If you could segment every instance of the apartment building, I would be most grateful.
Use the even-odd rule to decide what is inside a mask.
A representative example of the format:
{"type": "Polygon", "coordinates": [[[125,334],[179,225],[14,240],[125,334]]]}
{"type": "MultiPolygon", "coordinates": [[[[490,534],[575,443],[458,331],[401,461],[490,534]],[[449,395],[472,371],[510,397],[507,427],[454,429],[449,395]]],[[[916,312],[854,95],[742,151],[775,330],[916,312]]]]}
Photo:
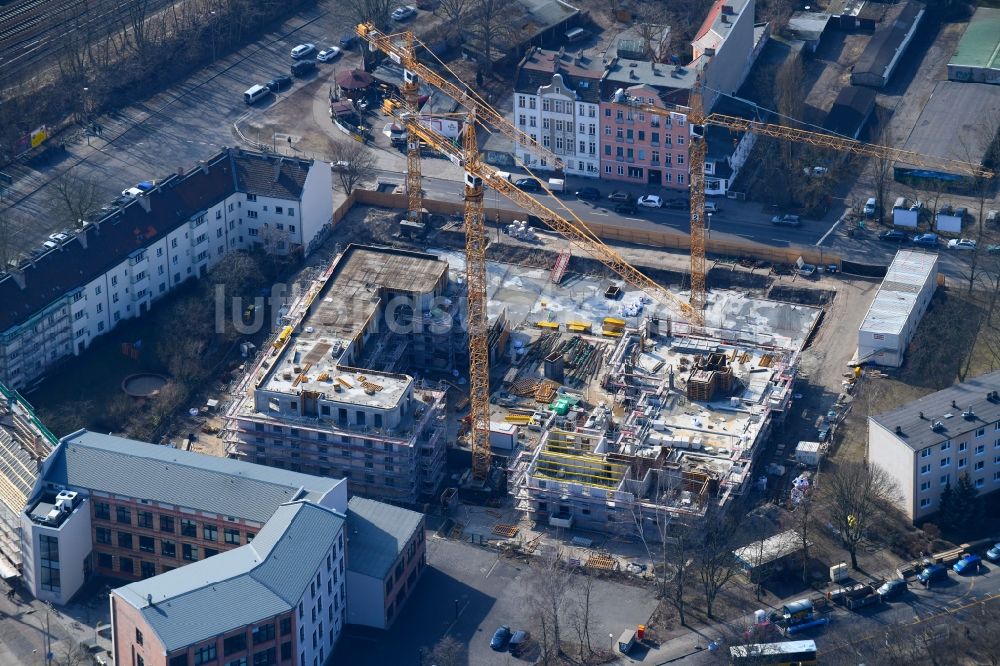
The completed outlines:
{"type": "Polygon", "coordinates": [[[97,337],[114,329],[121,321],[142,315],[156,302],[187,279],[204,277],[226,252],[258,246],[275,253],[305,253],[311,250],[332,218],[331,175],[328,164],[227,148],[186,174],[173,174],[125,205],[88,222],[73,237],[40,255],[0,273],[0,360],[0,381],[17,390],[42,378],[53,364],[68,356],[81,354],[97,337]]]}
{"type": "MultiPolygon", "coordinates": [[[[435,493],[444,476],[445,433],[444,392],[434,383],[406,374],[407,367],[426,373],[448,373],[463,364],[463,354],[467,355],[467,334],[463,326],[464,288],[460,280],[451,280],[448,263],[431,254],[351,244],[317,283],[290,311],[286,327],[257,366],[249,371],[247,393],[228,411],[226,439],[230,452],[260,464],[346,479],[351,493],[409,504],[435,493]]],[[[505,321],[501,313],[491,324],[490,339],[493,350],[503,347],[505,321]]]]}
{"type": "Polygon", "coordinates": [[[409,598],[426,566],[425,517],[421,514],[398,507],[360,497],[352,497],[348,505],[347,520],[348,545],[350,552],[346,575],[351,596],[347,619],[350,624],[387,629],[393,624],[404,604],[409,598]]]}
{"type": "MultiPolygon", "coordinates": [[[[565,49],[549,51],[531,47],[519,65],[515,78],[514,120],[518,128],[561,157],[567,174],[594,177],[599,177],[598,126],[600,80],[603,74],[603,64],[581,54],[566,53],[565,49]]],[[[519,157],[530,169],[552,170],[556,166],[521,148],[519,157]]]]}
{"type": "Polygon", "coordinates": [[[870,461],[884,469],[898,485],[900,509],[914,522],[918,522],[939,511],[941,491],[966,473],[982,495],[1000,490],[1000,370],[955,385],[906,404],[896,409],[869,418],[868,448],[870,461]]]}
{"type": "Polygon", "coordinates": [[[36,598],[64,605],[93,574],[121,579],[148,579],[251,543],[282,504],[303,500],[344,513],[347,505],[347,487],[343,481],[272,469],[234,460],[203,455],[81,430],[62,439],[51,455],[45,459],[25,510],[20,514],[22,538],[22,577],[25,586],[36,598]]]}
{"type": "Polygon", "coordinates": [[[188,566],[113,590],[110,596],[114,663],[147,666],[199,666],[203,664],[323,666],[333,650],[345,623],[347,604],[345,564],[344,516],[327,507],[303,499],[279,505],[252,542],[188,566]]]}

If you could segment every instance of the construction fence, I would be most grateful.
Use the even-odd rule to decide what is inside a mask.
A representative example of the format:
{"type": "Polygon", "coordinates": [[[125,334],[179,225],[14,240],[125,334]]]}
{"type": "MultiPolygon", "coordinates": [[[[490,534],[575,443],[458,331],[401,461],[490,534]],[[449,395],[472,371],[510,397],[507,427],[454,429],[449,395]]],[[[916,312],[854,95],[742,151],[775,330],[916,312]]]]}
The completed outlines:
{"type": "MultiPolygon", "coordinates": [[[[800,246],[774,247],[750,241],[706,238],[706,254],[722,257],[747,257],[778,264],[793,264],[801,257],[804,262],[822,266],[835,265],[840,269],[841,257],[814,246],[800,246]]],[[[690,251],[690,235],[673,229],[642,229],[583,220],[591,231],[603,240],[684,251],[690,251]]],[[[355,204],[405,210],[407,203],[405,194],[357,189],[334,211],[333,224],[337,224],[355,204]]],[[[423,206],[429,213],[439,215],[461,214],[464,210],[462,202],[451,202],[423,199],[423,206]]],[[[517,219],[533,218],[524,212],[491,208],[488,212],[489,220],[508,224],[517,219]]]]}

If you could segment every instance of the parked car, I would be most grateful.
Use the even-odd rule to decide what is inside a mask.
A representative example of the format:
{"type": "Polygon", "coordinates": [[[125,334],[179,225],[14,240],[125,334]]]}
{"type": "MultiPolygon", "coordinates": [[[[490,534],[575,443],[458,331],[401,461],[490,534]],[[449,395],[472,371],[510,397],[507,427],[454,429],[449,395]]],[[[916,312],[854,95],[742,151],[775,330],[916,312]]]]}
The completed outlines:
{"type": "Polygon", "coordinates": [[[803,168],[804,174],[811,177],[819,177],[823,176],[827,174],[829,170],[827,167],[818,166],[809,167],[803,168]]]}
{"type": "Polygon", "coordinates": [[[924,233],[922,234],[915,235],[912,241],[914,245],[925,247],[937,248],[938,244],[938,236],[933,233],[924,233]]]}
{"type": "Polygon", "coordinates": [[[1000,210],[992,209],[987,212],[985,220],[987,224],[994,224],[1000,221],[1000,210]]]}
{"type": "Polygon", "coordinates": [[[975,250],[977,246],[977,242],[972,239],[950,239],[947,246],[949,249],[966,250],[975,250]]]}
{"type": "Polygon", "coordinates": [[[577,198],[585,200],[596,200],[600,198],[601,194],[597,188],[593,187],[583,187],[575,192],[577,198]]]}
{"type": "Polygon", "coordinates": [[[906,581],[902,579],[895,579],[893,580],[888,580],[879,587],[877,591],[880,596],[886,599],[891,598],[903,593],[908,589],[906,581]]]}
{"type": "Polygon", "coordinates": [[[635,214],[638,210],[636,202],[633,198],[628,200],[617,202],[614,209],[616,213],[623,214],[635,214]]]}
{"type": "Polygon", "coordinates": [[[987,253],[991,255],[1000,255],[1000,245],[992,244],[987,246],[987,253]]]}
{"type": "Polygon", "coordinates": [[[874,197],[869,197],[866,202],[863,209],[863,214],[869,218],[874,217],[876,212],[877,202],[874,197]]]}
{"type": "Polygon", "coordinates": [[[509,650],[514,656],[518,655],[525,646],[530,638],[530,632],[523,630],[519,630],[514,632],[509,641],[509,650]]]}
{"type": "Polygon", "coordinates": [[[981,565],[982,559],[979,555],[972,554],[968,554],[959,559],[952,567],[955,572],[959,574],[974,573],[978,572],[981,565]]]}
{"type": "Polygon", "coordinates": [[[341,160],[331,163],[331,171],[336,172],[342,172],[346,171],[350,168],[350,164],[348,161],[341,160]]]}
{"type": "Polygon", "coordinates": [[[986,552],[986,558],[990,561],[996,561],[1000,560],[1000,542],[998,542],[986,552]]]}
{"type": "Polygon", "coordinates": [[[541,187],[537,180],[533,178],[523,178],[515,181],[514,185],[521,190],[531,192],[537,192],[541,191],[541,187]]]}
{"type": "Polygon", "coordinates": [[[43,242],[42,247],[50,250],[55,249],[60,246],[57,242],[50,240],[46,240],[48,241],[43,242]]]}
{"type": "Polygon", "coordinates": [[[713,201],[704,201],[704,211],[707,215],[708,213],[715,214],[720,213],[721,207],[713,201]]]}
{"type": "Polygon", "coordinates": [[[395,9],[391,14],[391,18],[396,21],[404,21],[416,15],[417,11],[416,6],[403,6],[395,9]]]}
{"type": "Polygon", "coordinates": [[[898,230],[889,230],[891,231],[886,231],[879,234],[879,239],[883,241],[890,242],[904,243],[908,241],[909,237],[905,232],[898,230]]]}
{"type": "Polygon", "coordinates": [[[312,60],[301,60],[294,63],[290,66],[290,72],[292,76],[299,78],[303,77],[317,69],[316,61],[312,60]]]}
{"type": "Polygon", "coordinates": [[[673,198],[666,201],[666,207],[668,208],[680,210],[685,210],[689,209],[690,205],[689,200],[681,198],[673,198]]]}
{"type": "Polygon", "coordinates": [[[353,47],[357,40],[356,34],[347,33],[340,38],[339,43],[342,49],[347,49],[353,47]]]}
{"type": "Polygon", "coordinates": [[[49,240],[53,241],[57,243],[62,243],[70,239],[70,236],[64,233],[57,233],[59,232],[48,235],[49,240]]]}
{"type": "Polygon", "coordinates": [[[315,45],[309,43],[301,44],[293,48],[290,53],[292,58],[297,60],[305,57],[311,54],[315,51],[315,45]]]}
{"type": "Polygon", "coordinates": [[[341,55],[341,48],[334,46],[330,46],[325,48],[318,53],[316,59],[321,62],[327,62],[332,60],[341,55]]]}
{"type": "Polygon", "coordinates": [[[624,191],[616,191],[612,191],[608,196],[608,199],[615,202],[622,202],[629,201],[632,197],[631,193],[624,191]]]}
{"type": "Polygon", "coordinates": [[[291,77],[286,75],[282,75],[274,77],[265,85],[272,93],[276,93],[282,90],[289,88],[293,82],[291,77]]]}
{"type": "Polygon", "coordinates": [[[656,195],[643,195],[637,201],[637,205],[650,208],[660,208],[664,205],[662,199],[656,195]]]}
{"type": "Polygon", "coordinates": [[[934,564],[924,568],[921,572],[917,574],[917,578],[921,583],[926,585],[932,582],[947,579],[948,575],[946,566],[939,564],[934,564]]]}
{"type": "Polygon", "coordinates": [[[496,630],[490,641],[490,648],[496,651],[501,651],[505,649],[512,636],[511,629],[507,625],[503,625],[496,630]]]}
{"type": "Polygon", "coordinates": [[[777,215],[771,218],[772,224],[782,226],[797,227],[801,225],[801,221],[799,215],[788,214],[783,215],[777,215]]]}

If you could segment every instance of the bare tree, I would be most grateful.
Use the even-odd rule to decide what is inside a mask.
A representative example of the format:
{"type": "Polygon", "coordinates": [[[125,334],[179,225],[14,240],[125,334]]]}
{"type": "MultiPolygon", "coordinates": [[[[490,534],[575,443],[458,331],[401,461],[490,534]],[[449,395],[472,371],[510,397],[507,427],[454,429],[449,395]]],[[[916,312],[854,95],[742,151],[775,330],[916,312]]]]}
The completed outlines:
{"type": "Polygon", "coordinates": [[[374,178],[376,170],[376,161],[372,152],[362,143],[357,141],[331,141],[331,161],[338,166],[336,174],[344,193],[349,196],[359,183],[374,178]]]}
{"type": "Polygon", "coordinates": [[[15,258],[14,242],[15,238],[11,213],[9,209],[0,210],[0,273],[6,270],[10,261],[15,258]]]}
{"type": "Polygon", "coordinates": [[[641,20],[635,22],[635,30],[641,41],[646,54],[653,62],[662,63],[667,62],[671,56],[670,49],[672,40],[669,14],[666,5],[646,3],[641,10],[641,20]]]}
{"type": "Polygon", "coordinates": [[[459,666],[463,663],[463,653],[464,649],[462,644],[452,636],[446,635],[439,640],[424,656],[423,663],[427,666],[459,666]]]}
{"type": "Polygon", "coordinates": [[[794,527],[799,536],[801,549],[802,579],[804,583],[808,582],[808,573],[810,557],[809,547],[810,543],[809,538],[814,520],[814,512],[813,499],[807,490],[801,498],[792,506],[794,527]]]}
{"type": "Polygon", "coordinates": [[[850,554],[852,568],[858,569],[857,550],[869,527],[884,517],[897,496],[897,488],[894,480],[885,470],[875,464],[863,462],[841,462],[833,470],[825,473],[819,491],[823,500],[824,507],[832,522],[837,528],[846,551],[850,554]]]}
{"type": "Polygon", "coordinates": [[[544,660],[548,660],[555,656],[562,654],[562,617],[570,598],[571,575],[564,565],[558,551],[548,557],[544,558],[539,568],[535,571],[531,602],[541,633],[539,642],[544,660]]]}
{"type": "Polygon", "coordinates": [[[107,200],[106,192],[98,181],[88,176],[80,176],[68,171],[52,182],[59,208],[63,215],[63,219],[66,224],[79,228],[88,215],[99,209],[102,203],[107,200]]]}
{"type": "Polygon", "coordinates": [[[695,569],[703,590],[708,618],[714,618],[713,607],[719,592],[732,581],[741,569],[733,551],[732,535],[735,531],[735,526],[721,519],[708,521],[698,548],[695,569]]]}
{"type": "Polygon", "coordinates": [[[54,659],[55,666],[84,666],[92,662],[90,656],[75,640],[69,639],[62,643],[61,648],[54,659]]]}
{"type": "Polygon", "coordinates": [[[457,30],[462,30],[462,22],[466,20],[476,4],[477,0],[440,0],[438,6],[435,10],[435,13],[440,15],[448,21],[450,26],[457,30]]]}
{"type": "Polygon", "coordinates": [[[575,581],[575,587],[578,593],[578,597],[571,616],[571,622],[578,639],[579,649],[579,661],[584,664],[593,654],[590,632],[591,626],[591,602],[594,580],[588,576],[575,581]]]}
{"type": "Polygon", "coordinates": [[[507,52],[514,39],[514,27],[511,6],[508,0],[473,0],[474,4],[467,30],[479,47],[480,64],[485,74],[491,74],[493,69],[494,52],[507,52]]]}
{"type": "MultiPolygon", "coordinates": [[[[890,186],[892,182],[893,161],[889,156],[871,157],[872,180],[876,202],[875,221],[880,224],[883,220],[885,209],[885,203],[890,194],[890,186]]],[[[890,112],[880,106],[876,111],[877,130],[873,142],[879,145],[890,145],[891,139],[889,127],[890,112]]]]}

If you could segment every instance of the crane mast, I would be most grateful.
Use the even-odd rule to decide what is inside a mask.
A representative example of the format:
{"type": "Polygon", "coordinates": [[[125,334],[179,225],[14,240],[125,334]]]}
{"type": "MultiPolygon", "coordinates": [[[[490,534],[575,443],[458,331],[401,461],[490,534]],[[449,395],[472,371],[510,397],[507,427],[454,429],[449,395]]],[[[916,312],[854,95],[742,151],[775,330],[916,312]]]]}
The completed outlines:
{"type": "MultiPolygon", "coordinates": [[[[406,189],[408,208],[408,219],[412,222],[421,222],[422,201],[421,172],[420,161],[421,155],[419,138],[409,131],[407,137],[407,160],[406,189]]],[[[417,73],[404,67],[404,77],[402,89],[402,93],[409,112],[416,114],[419,109],[419,82],[417,73]]],[[[406,42],[406,47],[408,51],[413,51],[413,33],[406,33],[402,36],[406,42]]]]}
{"type": "Polygon", "coordinates": [[[687,123],[691,129],[689,153],[690,172],[689,176],[690,192],[690,260],[691,290],[689,302],[692,309],[703,317],[706,298],[705,239],[704,209],[705,197],[704,167],[707,148],[704,133],[702,100],[699,76],[694,85],[690,96],[691,109],[687,123]]]}
{"type": "Polygon", "coordinates": [[[484,195],[483,180],[479,173],[479,159],[474,112],[465,125],[463,136],[463,152],[465,168],[464,181],[465,206],[464,211],[467,296],[468,312],[470,395],[470,442],[473,477],[478,480],[488,480],[491,461],[490,439],[488,323],[487,318],[487,278],[485,253],[487,241],[484,223],[484,195]]]}

